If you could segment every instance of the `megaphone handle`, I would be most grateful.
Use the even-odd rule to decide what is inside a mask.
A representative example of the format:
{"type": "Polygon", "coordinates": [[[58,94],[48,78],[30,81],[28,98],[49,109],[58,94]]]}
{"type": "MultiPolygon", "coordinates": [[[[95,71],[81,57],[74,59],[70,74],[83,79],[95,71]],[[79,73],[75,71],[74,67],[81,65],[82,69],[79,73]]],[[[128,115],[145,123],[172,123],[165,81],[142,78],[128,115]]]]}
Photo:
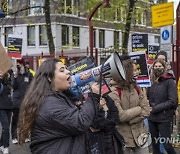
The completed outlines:
{"type": "Polygon", "coordinates": [[[99,89],[99,95],[102,96],[102,75],[104,64],[106,62],[103,62],[101,67],[100,74],[100,78],[99,83],[100,81],[99,86],[100,84],[99,89]]]}

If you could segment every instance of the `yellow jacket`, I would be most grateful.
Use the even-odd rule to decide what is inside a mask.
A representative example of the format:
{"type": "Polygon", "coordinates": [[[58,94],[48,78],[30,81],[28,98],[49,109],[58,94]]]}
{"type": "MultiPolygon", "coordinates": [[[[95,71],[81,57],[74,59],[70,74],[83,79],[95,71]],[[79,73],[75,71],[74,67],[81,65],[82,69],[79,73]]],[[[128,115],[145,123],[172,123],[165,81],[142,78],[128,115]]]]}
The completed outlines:
{"type": "Polygon", "coordinates": [[[178,103],[180,106],[180,76],[179,78],[177,86],[178,96],[178,103]]]}

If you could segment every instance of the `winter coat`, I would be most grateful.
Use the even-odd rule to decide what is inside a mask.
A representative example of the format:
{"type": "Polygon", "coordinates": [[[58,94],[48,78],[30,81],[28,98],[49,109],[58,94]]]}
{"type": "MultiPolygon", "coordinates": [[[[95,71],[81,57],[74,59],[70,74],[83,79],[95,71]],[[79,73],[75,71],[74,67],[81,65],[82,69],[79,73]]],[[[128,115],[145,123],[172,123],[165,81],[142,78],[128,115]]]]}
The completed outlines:
{"type": "Polygon", "coordinates": [[[27,89],[32,79],[33,78],[31,73],[29,72],[28,72],[24,74],[18,74],[17,78],[12,77],[12,81],[13,95],[13,107],[15,108],[19,108],[23,99],[27,89]]]}
{"type": "Polygon", "coordinates": [[[85,138],[84,134],[89,128],[94,118],[97,107],[99,100],[99,95],[93,94],[89,94],[89,96],[85,103],[79,109],[75,106],[73,101],[68,96],[63,93],[59,93],[51,92],[45,100],[37,114],[35,122],[32,129],[31,136],[31,143],[30,148],[33,154],[86,154],[87,152],[85,142],[85,138]]]}
{"type": "Polygon", "coordinates": [[[142,133],[146,133],[147,131],[146,127],[144,124],[144,119],[149,116],[150,112],[150,109],[149,104],[146,97],[142,92],[140,88],[139,89],[139,94],[137,91],[134,87],[133,83],[129,88],[122,87],[119,85],[115,85],[111,87],[111,91],[113,91],[108,95],[114,100],[117,107],[119,111],[119,115],[120,123],[117,127],[117,128],[120,133],[124,138],[126,147],[134,147],[141,146],[139,142],[138,143],[138,138],[142,133]],[[121,98],[119,95],[116,89],[116,87],[118,87],[122,89],[121,94],[121,98]]]}
{"type": "Polygon", "coordinates": [[[13,105],[11,99],[11,87],[9,82],[9,84],[5,84],[1,82],[1,78],[0,81],[0,109],[10,109],[10,111],[13,107],[13,105]]]}
{"type": "Polygon", "coordinates": [[[117,108],[113,101],[110,97],[106,95],[107,96],[103,96],[106,102],[106,104],[108,108],[107,115],[103,109],[98,110],[98,113],[97,113],[93,122],[91,126],[94,130],[94,128],[99,131],[93,132],[90,129],[86,134],[86,140],[89,154],[94,154],[95,150],[97,154],[122,154],[123,152],[124,140],[122,136],[117,130],[115,126],[119,123],[119,118],[118,113],[119,113],[117,108]]]}
{"type": "Polygon", "coordinates": [[[174,113],[175,108],[176,110],[177,104],[177,91],[176,84],[172,75],[168,74],[164,76],[159,78],[158,83],[154,82],[148,91],[148,96],[150,105],[152,108],[151,114],[150,115],[148,119],[155,122],[167,122],[172,121],[174,113]]]}

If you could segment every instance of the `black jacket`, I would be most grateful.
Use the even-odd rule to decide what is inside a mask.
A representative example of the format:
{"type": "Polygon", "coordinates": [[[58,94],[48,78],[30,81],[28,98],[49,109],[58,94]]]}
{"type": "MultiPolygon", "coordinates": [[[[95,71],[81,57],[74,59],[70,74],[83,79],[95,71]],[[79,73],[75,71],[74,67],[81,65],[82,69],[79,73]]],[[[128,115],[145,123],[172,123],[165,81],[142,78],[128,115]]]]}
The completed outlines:
{"type": "Polygon", "coordinates": [[[86,150],[84,134],[89,128],[93,120],[95,115],[95,111],[97,107],[97,104],[99,101],[98,95],[92,94],[82,106],[79,110],[70,99],[69,97],[62,93],[57,94],[52,92],[45,100],[40,109],[37,115],[31,134],[31,143],[30,148],[33,154],[86,154],[86,150]]]}
{"type": "Polygon", "coordinates": [[[12,81],[13,95],[13,107],[18,108],[19,108],[23,99],[27,89],[32,79],[32,74],[29,72],[28,72],[24,74],[18,74],[17,78],[12,77],[12,81]]]}
{"type": "Polygon", "coordinates": [[[149,90],[148,94],[150,106],[152,107],[152,111],[149,117],[149,120],[157,122],[165,122],[172,121],[172,120],[174,113],[175,108],[176,110],[177,104],[177,91],[176,84],[172,75],[171,75],[168,74],[163,77],[160,77],[158,83],[154,83],[149,90]]]}
{"type": "Polygon", "coordinates": [[[1,78],[0,81],[0,109],[12,109],[13,107],[13,105],[11,99],[11,88],[10,83],[8,84],[9,83],[6,84],[2,83],[1,78]]]}
{"type": "Polygon", "coordinates": [[[100,129],[100,131],[95,132],[91,132],[91,130],[89,130],[86,134],[86,140],[89,154],[94,154],[95,150],[97,154],[123,154],[123,152],[122,148],[124,145],[124,140],[122,136],[117,130],[115,126],[119,123],[119,113],[117,108],[115,105],[113,100],[107,95],[102,97],[106,100],[106,104],[108,108],[107,116],[106,118],[105,112],[101,109],[98,111],[96,116],[91,126],[92,127],[98,129],[100,129]]]}

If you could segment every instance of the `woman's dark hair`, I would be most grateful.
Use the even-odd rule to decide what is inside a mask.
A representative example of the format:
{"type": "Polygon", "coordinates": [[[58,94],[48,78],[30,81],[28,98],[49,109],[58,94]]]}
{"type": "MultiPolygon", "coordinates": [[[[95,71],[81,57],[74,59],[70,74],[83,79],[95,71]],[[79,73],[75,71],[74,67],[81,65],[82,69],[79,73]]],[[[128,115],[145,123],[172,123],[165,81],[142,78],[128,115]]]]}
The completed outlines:
{"type": "Polygon", "coordinates": [[[156,56],[155,59],[157,59],[159,55],[161,55],[165,56],[165,60],[167,63],[167,52],[163,51],[159,51],[156,56]]]}
{"type": "Polygon", "coordinates": [[[129,87],[132,82],[133,72],[133,64],[135,64],[133,60],[129,59],[125,60],[124,59],[123,64],[124,68],[126,72],[126,80],[121,81],[120,83],[121,87],[129,87]]]}
{"type": "Polygon", "coordinates": [[[25,139],[29,137],[31,132],[32,127],[33,125],[38,111],[45,99],[48,95],[49,93],[52,89],[52,85],[50,81],[53,81],[54,77],[55,69],[56,69],[56,65],[58,62],[62,62],[58,59],[48,59],[41,64],[32,81],[27,91],[23,101],[21,105],[20,110],[18,124],[18,138],[19,144],[21,144],[25,142],[25,139]]]}

